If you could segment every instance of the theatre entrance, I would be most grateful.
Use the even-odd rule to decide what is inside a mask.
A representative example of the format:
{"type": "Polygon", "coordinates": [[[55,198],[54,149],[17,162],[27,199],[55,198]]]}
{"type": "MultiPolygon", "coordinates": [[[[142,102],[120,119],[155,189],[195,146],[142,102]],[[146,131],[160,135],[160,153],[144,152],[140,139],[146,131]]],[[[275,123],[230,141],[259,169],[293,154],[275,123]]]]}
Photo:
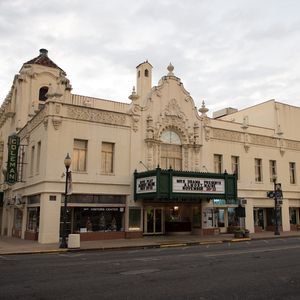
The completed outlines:
{"type": "Polygon", "coordinates": [[[145,207],[144,214],[144,234],[162,234],[164,230],[163,227],[164,218],[163,213],[163,208],[161,207],[145,207]]]}

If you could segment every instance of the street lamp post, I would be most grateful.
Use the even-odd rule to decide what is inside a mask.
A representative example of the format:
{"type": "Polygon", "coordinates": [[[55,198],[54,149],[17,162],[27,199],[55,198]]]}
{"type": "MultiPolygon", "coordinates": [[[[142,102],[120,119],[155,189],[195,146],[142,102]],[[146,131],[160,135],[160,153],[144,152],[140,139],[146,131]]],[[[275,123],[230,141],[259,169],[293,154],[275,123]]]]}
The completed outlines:
{"type": "Polygon", "coordinates": [[[67,248],[66,233],[67,206],[68,188],[69,169],[71,164],[71,159],[69,155],[69,153],[68,152],[64,160],[64,164],[66,169],[65,191],[64,200],[63,219],[62,237],[61,241],[60,248],[67,248]]]}
{"type": "Polygon", "coordinates": [[[275,204],[274,202],[275,210],[275,226],[274,235],[280,235],[278,223],[278,214],[279,216],[278,209],[279,211],[278,201],[280,197],[279,192],[280,194],[280,190],[279,185],[281,184],[277,184],[276,179],[277,181],[277,176],[275,175],[273,176],[274,190],[274,198],[275,204]]]}

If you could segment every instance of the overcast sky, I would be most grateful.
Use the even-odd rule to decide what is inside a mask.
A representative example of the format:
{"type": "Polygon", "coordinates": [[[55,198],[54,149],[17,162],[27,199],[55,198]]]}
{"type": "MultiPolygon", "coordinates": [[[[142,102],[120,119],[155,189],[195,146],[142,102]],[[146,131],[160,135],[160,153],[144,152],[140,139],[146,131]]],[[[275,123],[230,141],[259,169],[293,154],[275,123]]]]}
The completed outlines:
{"type": "Polygon", "coordinates": [[[124,102],[129,102],[128,98],[136,79],[136,66],[147,59],[153,66],[153,85],[157,85],[159,79],[167,73],[167,67],[170,62],[175,66],[174,74],[181,78],[185,88],[189,91],[197,106],[204,100],[210,112],[227,107],[242,108],[272,99],[293,105],[300,106],[300,1],[296,0],[128,0],[47,0],[0,0],[0,101],[2,102],[9,91],[15,74],[19,71],[23,63],[39,55],[39,48],[48,48],[50,58],[67,73],[73,87],[72,93],[124,102]]]}

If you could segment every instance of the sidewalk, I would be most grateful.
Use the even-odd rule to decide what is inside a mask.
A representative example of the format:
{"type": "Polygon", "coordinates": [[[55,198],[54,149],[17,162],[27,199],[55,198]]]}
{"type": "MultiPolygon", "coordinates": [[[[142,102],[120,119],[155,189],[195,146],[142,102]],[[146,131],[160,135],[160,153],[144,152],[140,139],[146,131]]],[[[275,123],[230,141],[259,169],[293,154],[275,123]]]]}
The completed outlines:
{"type": "Polygon", "coordinates": [[[0,237],[0,255],[25,254],[65,252],[74,251],[101,250],[137,249],[150,248],[160,248],[199,245],[204,244],[211,244],[229,242],[238,242],[251,240],[296,237],[300,237],[300,231],[294,231],[290,232],[281,232],[279,236],[275,236],[273,232],[267,232],[250,234],[250,238],[246,239],[235,239],[233,234],[223,234],[212,236],[182,235],[166,236],[146,236],[142,238],[136,239],[101,240],[95,241],[84,241],[80,243],[80,249],[60,249],[58,243],[52,244],[41,244],[36,241],[23,240],[21,239],[10,237],[0,237]]]}

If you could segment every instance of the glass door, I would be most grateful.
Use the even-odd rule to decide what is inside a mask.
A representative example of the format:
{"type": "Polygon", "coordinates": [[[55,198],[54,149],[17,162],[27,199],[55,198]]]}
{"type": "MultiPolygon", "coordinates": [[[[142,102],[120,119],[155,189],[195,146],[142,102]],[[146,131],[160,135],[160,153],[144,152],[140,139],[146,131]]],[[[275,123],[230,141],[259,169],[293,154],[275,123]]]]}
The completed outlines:
{"type": "Polygon", "coordinates": [[[217,227],[221,228],[220,229],[220,232],[224,233],[225,231],[226,233],[225,220],[225,208],[219,208],[216,210],[217,218],[217,227]]]}
{"type": "Polygon", "coordinates": [[[144,233],[149,234],[159,234],[163,232],[163,209],[161,208],[146,207],[145,212],[145,218],[144,229],[144,233]]]}

